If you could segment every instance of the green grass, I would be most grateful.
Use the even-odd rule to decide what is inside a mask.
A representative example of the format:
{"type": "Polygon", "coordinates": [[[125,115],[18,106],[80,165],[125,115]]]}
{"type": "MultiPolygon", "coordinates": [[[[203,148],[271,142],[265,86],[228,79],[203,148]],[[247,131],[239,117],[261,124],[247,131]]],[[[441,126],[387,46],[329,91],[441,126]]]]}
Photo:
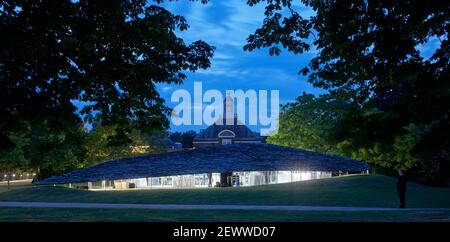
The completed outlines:
{"type": "MultiPolygon", "coordinates": [[[[12,186],[10,190],[0,186],[0,201],[76,202],[115,203],[200,204],[256,204],[279,205],[348,206],[397,207],[398,203],[395,187],[396,179],[379,175],[342,177],[285,184],[235,188],[154,190],[108,191],[87,191],[55,187],[12,186]]],[[[199,210],[156,210],[134,209],[79,209],[45,208],[0,208],[0,221],[450,221],[450,211],[409,211],[353,212],[287,211],[199,210]]],[[[407,207],[450,207],[450,188],[434,188],[408,183],[407,207]]]]}
{"type": "MultiPolygon", "coordinates": [[[[351,206],[389,207],[397,207],[398,203],[395,187],[396,179],[390,177],[378,175],[358,176],[341,177],[284,184],[268,185],[255,187],[200,189],[147,190],[121,191],[87,191],[55,187],[27,187],[17,188],[7,191],[0,192],[0,201],[24,201],[57,202],[87,202],[110,203],[148,203],[171,204],[257,204],[280,205],[351,206]]],[[[434,188],[408,183],[407,207],[450,207],[450,188],[434,188]]]]}
{"type": "Polygon", "coordinates": [[[125,221],[150,221],[154,222],[169,221],[195,221],[199,222],[210,221],[239,221],[243,222],[258,221],[262,222],[267,221],[271,222],[282,221],[411,221],[450,221],[450,212],[421,212],[413,211],[391,212],[328,212],[306,211],[247,211],[213,210],[169,210],[113,209],[76,209],[54,208],[0,208],[0,221],[47,221],[51,222],[62,221],[81,221],[85,222],[98,221],[106,222],[125,221]]]}
{"type": "Polygon", "coordinates": [[[0,194],[4,192],[6,192],[17,189],[25,189],[30,188],[30,185],[25,185],[19,184],[21,185],[15,185],[15,184],[8,187],[6,184],[0,184],[0,194]]]}

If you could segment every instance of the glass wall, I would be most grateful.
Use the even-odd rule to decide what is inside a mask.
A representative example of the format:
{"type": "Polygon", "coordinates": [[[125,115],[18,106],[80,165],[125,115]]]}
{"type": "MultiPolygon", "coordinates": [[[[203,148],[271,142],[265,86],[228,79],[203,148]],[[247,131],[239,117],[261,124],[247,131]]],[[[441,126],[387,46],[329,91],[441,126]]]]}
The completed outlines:
{"type": "MultiPolygon", "coordinates": [[[[316,179],[327,178],[332,177],[332,172],[310,171],[297,171],[244,171],[227,173],[223,173],[222,175],[227,175],[226,184],[221,184],[221,173],[208,173],[172,176],[152,177],[143,178],[125,179],[123,180],[88,182],[86,187],[90,190],[108,190],[113,189],[117,190],[134,189],[155,189],[178,188],[203,188],[225,186],[231,186],[235,187],[242,186],[253,186],[269,184],[275,184],[316,179]]],[[[81,184],[76,184],[72,187],[80,187],[81,184]]]]}
{"type": "MultiPolygon", "coordinates": [[[[277,184],[316,179],[327,178],[332,177],[332,172],[308,171],[252,171],[250,172],[233,172],[233,177],[236,181],[236,176],[240,177],[239,178],[239,186],[254,186],[266,184],[277,184]]],[[[231,185],[235,186],[234,184],[231,185]]]]}

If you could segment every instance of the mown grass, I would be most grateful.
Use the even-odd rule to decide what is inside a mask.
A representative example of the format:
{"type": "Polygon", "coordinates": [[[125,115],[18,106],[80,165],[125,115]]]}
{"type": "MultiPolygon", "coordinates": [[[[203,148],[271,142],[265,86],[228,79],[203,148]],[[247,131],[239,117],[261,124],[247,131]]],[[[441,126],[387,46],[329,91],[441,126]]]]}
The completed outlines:
{"type": "MultiPolygon", "coordinates": [[[[308,181],[285,184],[269,185],[254,187],[228,188],[202,189],[145,190],[121,191],[87,191],[55,187],[22,187],[0,192],[0,201],[28,201],[51,202],[84,202],[107,203],[190,204],[241,204],[294,205],[337,206],[397,207],[398,203],[395,185],[395,178],[379,175],[361,175],[308,181]]],[[[409,182],[407,196],[407,207],[450,207],[450,188],[437,188],[423,186],[409,182]]]]}
{"type": "Polygon", "coordinates": [[[33,222],[46,221],[50,222],[73,221],[90,222],[94,221],[109,222],[128,221],[133,222],[142,221],[155,222],[178,221],[183,222],[190,221],[203,222],[214,221],[247,222],[258,221],[256,222],[297,221],[404,221],[450,221],[450,212],[446,211],[421,212],[417,211],[373,212],[330,212],[308,211],[262,211],[208,210],[155,210],[133,209],[77,209],[55,208],[0,208],[0,221],[26,221],[33,222]]]}

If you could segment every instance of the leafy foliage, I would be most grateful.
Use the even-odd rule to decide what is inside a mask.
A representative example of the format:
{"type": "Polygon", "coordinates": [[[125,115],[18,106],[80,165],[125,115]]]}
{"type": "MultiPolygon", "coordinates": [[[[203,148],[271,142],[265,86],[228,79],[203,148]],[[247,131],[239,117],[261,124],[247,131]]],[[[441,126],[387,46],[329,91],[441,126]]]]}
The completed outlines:
{"type": "Polygon", "coordinates": [[[281,108],[279,129],[277,134],[267,138],[267,142],[282,145],[320,152],[336,154],[340,154],[340,151],[333,142],[335,136],[333,136],[338,124],[349,109],[349,104],[330,95],[324,95],[317,97],[311,94],[302,93],[304,95],[299,96],[295,102],[284,105],[281,108]]]}
{"type": "Polygon", "coordinates": [[[279,54],[282,48],[295,53],[300,53],[315,48],[318,52],[307,67],[300,70],[299,74],[308,75],[308,79],[314,86],[324,88],[332,94],[352,103],[351,109],[337,127],[336,137],[339,150],[354,157],[387,167],[398,169],[410,169],[437,182],[442,182],[446,177],[450,177],[449,136],[441,134],[449,130],[450,98],[449,66],[450,62],[450,43],[448,37],[450,25],[450,5],[437,1],[300,1],[305,5],[313,9],[316,14],[308,18],[303,18],[292,0],[248,0],[250,6],[263,2],[267,3],[263,26],[248,37],[248,44],[243,48],[250,51],[259,48],[268,48],[270,54],[279,54]],[[433,39],[439,42],[430,58],[426,60],[420,52],[420,46],[428,44],[433,39]]]}
{"type": "Polygon", "coordinates": [[[85,166],[83,142],[85,138],[85,131],[82,126],[74,125],[76,126],[67,125],[64,130],[53,131],[47,124],[33,123],[28,123],[26,127],[21,132],[17,132],[9,137],[15,144],[15,148],[0,151],[0,169],[8,171],[38,171],[38,179],[57,174],[61,174],[73,169],[85,166]]]}
{"type": "Polygon", "coordinates": [[[115,128],[109,138],[109,145],[119,147],[134,141],[129,135],[133,129],[145,132],[166,128],[168,124],[166,116],[170,111],[156,90],[156,83],[180,84],[185,80],[187,71],[209,68],[214,48],[201,40],[188,44],[176,35],[176,31],[185,31],[189,27],[184,17],[172,14],[162,7],[143,0],[131,1],[124,0],[106,1],[95,0],[81,1],[43,1],[9,0],[0,2],[0,158],[3,165],[8,166],[15,162],[36,168],[45,176],[77,167],[85,163],[82,143],[86,132],[79,132],[82,124],[74,101],[83,103],[81,114],[87,122],[94,122],[98,115],[103,124],[115,128]],[[20,157],[26,157],[24,163],[20,157]]]}
{"type": "Polygon", "coordinates": [[[94,165],[105,161],[153,153],[159,153],[165,151],[166,147],[166,132],[160,131],[153,131],[150,133],[144,133],[138,130],[133,130],[126,136],[130,138],[130,142],[124,144],[112,145],[110,143],[110,137],[114,136],[116,131],[115,127],[105,126],[98,124],[93,129],[87,136],[85,145],[86,149],[86,163],[89,165],[94,165]]]}
{"type": "Polygon", "coordinates": [[[21,122],[46,120],[48,116],[54,116],[56,111],[61,110],[58,115],[73,116],[75,108],[71,100],[78,100],[86,103],[82,111],[88,121],[92,121],[94,112],[99,112],[103,122],[118,125],[119,130],[132,124],[142,129],[167,127],[166,115],[169,111],[154,85],[161,82],[179,84],[187,77],[182,71],[193,71],[210,66],[213,48],[201,40],[188,45],[175,34],[176,29],[182,31],[188,28],[186,21],[182,16],[173,15],[162,7],[155,5],[146,6],[146,1],[64,1],[2,1],[1,6],[0,24],[1,41],[0,70],[1,90],[0,111],[2,118],[0,125],[3,136],[18,129],[21,122]]]}

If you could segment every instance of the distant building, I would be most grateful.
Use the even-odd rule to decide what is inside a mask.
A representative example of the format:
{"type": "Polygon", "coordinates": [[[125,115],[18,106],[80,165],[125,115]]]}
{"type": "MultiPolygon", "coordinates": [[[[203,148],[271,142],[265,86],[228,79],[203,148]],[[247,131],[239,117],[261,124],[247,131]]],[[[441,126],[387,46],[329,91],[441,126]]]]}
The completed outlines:
{"type": "Polygon", "coordinates": [[[193,144],[195,148],[199,148],[220,145],[236,144],[245,143],[262,143],[262,138],[251,130],[240,121],[236,116],[234,112],[233,101],[232,97],[227,97],[224,101],[224,108],[223,117],[220,117],[215,123],[199,133],[194,139],[193,144]]]}

